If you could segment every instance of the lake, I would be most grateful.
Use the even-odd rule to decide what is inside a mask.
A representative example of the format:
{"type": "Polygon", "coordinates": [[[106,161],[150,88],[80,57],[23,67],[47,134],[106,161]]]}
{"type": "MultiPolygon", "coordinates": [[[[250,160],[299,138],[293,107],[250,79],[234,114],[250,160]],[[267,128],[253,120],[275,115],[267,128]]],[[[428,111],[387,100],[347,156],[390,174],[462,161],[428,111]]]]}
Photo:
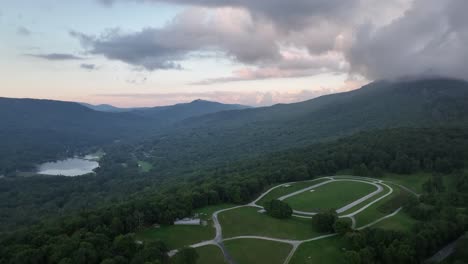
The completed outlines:
{"type": "Polygon", "coordinates": [[[69,158],[69,159],[53,162],[49,162],[41,164],[38,168],[38,174],[44,175],[67,176],[71,177],[78,176],[90,173],[92,173],[94,169],[99,167],[98,161],[81,158],[69,158]]]}

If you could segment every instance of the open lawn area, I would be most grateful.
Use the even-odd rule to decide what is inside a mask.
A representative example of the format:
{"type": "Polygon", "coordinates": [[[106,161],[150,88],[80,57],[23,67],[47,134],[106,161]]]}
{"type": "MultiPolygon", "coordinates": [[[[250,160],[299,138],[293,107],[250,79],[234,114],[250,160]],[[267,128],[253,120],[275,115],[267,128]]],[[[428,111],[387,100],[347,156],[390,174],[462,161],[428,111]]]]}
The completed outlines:
{"type": "Polygon", "coordinates": [[[378,189],[374,186],[366,183],[350,181],[335,181],[321,186],[313,190],[304,192],[294,196],[290,197],[285,200],[294,210],[314,212],[326,209],[338,209],[378,189]]]}
{"type": "Polygon", "coordinates": [[[271,241],[254,239],[236,239],[238,240],[225,241],[224,243],[227,249],[230,253],[234,260],[239,264],[257,264],[261,263],[276,264],[282,264],[292,249],[292,246],[288,244],[271,241]]]}
{"type": "Polygon", "coordinates": [[[412,190],[417,193],[421,193],[422,191],[422,187],[423,183],[427,181],[431,176],[430,174],[426,173],[418,173],[414,174],[405,175],[393,174],[387,174],[383,176],[385,177],[379,178],[379,179],[396,183],[404,186],[412,190]]]}
{"type": "Polygon", "coordinates": [[[215,231],[213,227],[209,225],[207,226],[194,226],[174,225],[172,226],[162,226],[159,228],[151,227],[140,231],[136,233],[136,240],[140,240],[144,242],[148,241],[159,240],[165,242],[170,249],[175,249],[179,248],[203,241],[213,239],[215,235],[215,231]]]}
{"type": "Polygon", "coordinates": [[[220,213],[218,217],[223,229],[223,237],[226,238],[245,235],[250,235],[265,236],[274,238],[293,239],[306,239],[321,235],[314,230],[310,219],[307,219],[292,217],[288,219],[277,219],[263,213],[258,213],[259,208],[249,207],[238,208],[220,213]]]}
{"type": "Polygon", "coordinates": [[[224,257],[221,251],[218,247],[213,245],[208,245],[210,246],[204,246],[199,248],[195,248],[199,256],[197,263],[202,264],[225,264],[224,257]]]}
{"type": "Polygon", "coordinates": [[[344,240],[339,236],[336,236],[328,238],[322,239],[301,244],[295,253],[293,257],[290,262],[290,264],[314,264],[318,263],[337,264],[342,264],[346,263],[342,249],[346,247],[344,240]]]}
{"type": "MultiPolygon", "coordinates": [[[[384,212],[380,209],[392,201],[397,201],[394,199],[402,193],[400,192],[404,192],[405,196],[408,193],[397,186],[392,185],[393,190],[392,194],[386,197],[370,206],[365,210],[355,215],[356,225],[357,227],[361,227],[389,214],[393,212],[384,212]]],[[[393,205],[395,208],[395,210],[398,209],[399,205],[393,205]]]]}
{"type": "Polygon", "coordinates": [[[145,161],[138,161],[138,165],[141,171],[144,172],[149,172],[153,167],[154,166],[150,163],[145,161]]]}
{"type": "Polygon", "coordinates": [[[330,179],[315,179],[317,180],[306,181],[289,184],[283,184],[280,186],[271,191],[260,200],[256,203],[259,205],[264,206],[266,202],[276,199],[280,197],[288,194],[317,184],[326,181],[330,179]]]}
{"type": "Polygon", "coordinates": [[[417,222],[418,221],[405,214],[404,212],[400,211],[399,213],[394,216],[384,220],[376,224],[373,228],[381,228],[387,230],[401,231],[405,232],[410,231],[417,222]]]}

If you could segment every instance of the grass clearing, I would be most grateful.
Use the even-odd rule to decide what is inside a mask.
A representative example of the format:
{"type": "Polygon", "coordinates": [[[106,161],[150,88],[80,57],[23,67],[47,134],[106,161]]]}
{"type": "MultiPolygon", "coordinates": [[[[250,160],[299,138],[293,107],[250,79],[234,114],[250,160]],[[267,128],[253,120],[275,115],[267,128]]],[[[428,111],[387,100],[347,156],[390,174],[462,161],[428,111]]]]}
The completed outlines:
{"type": "Polygon", "coordinates": [[[138,166],[142,172],[146,172],[144,173],[151,171],[151,170],[153,167],[154,166],[150,163],[145,161],[138,161],[138,166]]]}
{"type": "Polygon", "coordinates": [[[290,262],[290,264],[308,264],[325,263],[342,264],[346,263],[344,253],[341,248],[347,248],[343,238],[339,236],[333,236],[333,237],[322,239],[301,244],[295,253],[290,262]]]}
{"type": "Polygon", "coordinates": [[[218,217],[223,229],[223,237],[226,238],[245,235],[250,235],[265,236],[274,238],[293,239],[308,239],[319,235],[321,234],[314,230],[311,220],[302,218],[292,217],[288,219],[277,219],[262,213],[258,213],[259,208],[249,207],[242,207],[221,213],[218,217]]]}
{"type": "Polygon", "coordinates": [[[218,247],[213,245],[208,245],[210,246],[204,246],[199,248],[195,248],[199,256],[197,263],[202,264],[225,264],[224,257],[221,251],[218,247]]]}
{"type": "Polygon", "coordinates": [[[312,186],[325,181],[330,180],[328,179],[317,179],[315,180],[298,182],[289,184],[283,184],[277,188],[271,191],[260,200],[259,200],[257,204],[263,206],[267,202],[276,199],[280,197],[296,191],[312,186]],[[285,185],[290,185],[286,188],[285,185]]]}
{"type": "Polygon", "coordinates": [[[140,240],[144,242],[159,240],[165,242],[170,249],[175,249],[180,248],[203,241],[213,239],[215,235],[215,229],[211,225],[205,226],[172,225],[174,226],[162,226],[158,228],[152,227],[145,229],[140,231],[135,234],[136,240],[140,240]]]}
{"type": "Polygon", "coordinates": [[[418,221],[405,214],[404,212],[400,211],[399,213],[394,216],[384,220],[378,223],[374,226],[372,227],[377,228],[381,228],[387,230],[400,231],[405,232],[409,232],[417,222],[418,221]]]}
{"type": "Polygon", "coordinates": [[[237,240],[225,241],[224,243],[227,249],[235,261],[239,264],[256,264],[260,263],[277,264],[282,264],[292,249],[292,246],[288,244],[271,241],[254,239],[239,239],[237,240]]]}
{"type": "Polygon", "coordinates": [[[413,174],[406,175],[392,174],[385,174],[384,177],[378,179],[393,182],[404,186],[416,192],[417,193],[422,193],[422,187],[423,183],[427,181],[431,176],[431,174],[427,173],[417,173],[413,174]]]}
{"type": "Polygon", "coordinates": [[[309,191],[304,192],[289,198],[285,200],[293,209],[303,211],[314,212],[326,209],[338,209],[378,189],[374,186],[366,183],[350,181],[335,181],[321,186],[314,190],[313,192],[309,191]]]}

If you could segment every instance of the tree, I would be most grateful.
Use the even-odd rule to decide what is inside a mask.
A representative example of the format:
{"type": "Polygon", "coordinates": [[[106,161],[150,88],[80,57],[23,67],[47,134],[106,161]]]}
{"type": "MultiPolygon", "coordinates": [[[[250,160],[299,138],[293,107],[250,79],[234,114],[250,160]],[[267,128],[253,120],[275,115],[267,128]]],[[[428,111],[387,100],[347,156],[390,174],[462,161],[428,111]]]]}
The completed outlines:
{"type": "Polygon", "coordinates": [[[291,217],[293,211],[291,207],[285,202],[278,200],[271,200],[265,205],[265,209],[269,215],[276,218],[283,219],[291,217]]]}
{"type": "Polygon", "coordinates": [[[347,263],[352,264],[360,264],[361,262],[360,256],[358,252],[354,251],[346,251],[345,254],[345,259],[347,263]]]}
{"type": "Polygon", "coordinates": [[[351,225],[351,224],[348,220],[344,219],[340,219],[336,220],[333,226],[335,232],[341,234],[339,235],[343,235],[352,230],[351,225]]]}
{"type": "Polygon", "coordinates": [[[369,176],[369,170],[366,164],[362,163],[361,164],[354,167],[353,170],[353,174],[357,176],[369,176]]]}
{"type": "Polygon", "coordinates": [[[334,232],[334,225],[337,219],[338,219],[337,214],[332,208],[331,210],[319,213],[317,215],[313,216],[312,221],[314,227],[320,232],[334,232]]]}

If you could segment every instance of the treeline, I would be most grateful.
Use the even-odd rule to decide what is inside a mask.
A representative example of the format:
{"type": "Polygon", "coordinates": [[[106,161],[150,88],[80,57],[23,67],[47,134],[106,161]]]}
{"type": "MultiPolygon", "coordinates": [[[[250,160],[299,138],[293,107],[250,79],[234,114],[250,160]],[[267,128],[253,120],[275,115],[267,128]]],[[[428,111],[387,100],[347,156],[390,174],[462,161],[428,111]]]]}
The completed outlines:
{"type": "MultiPolygon", "coordinates": [[[[94,258],[87,259],[85,263],[100,263],[105,260],[111,263],[144,263],[144,259],[145,246],[137,246],[124,256],[114,252],[124,252],[116,246],[116,239],[135,231],[142,227],[156,223],[171,224],[174,219],[190,215],[197,208],[222,203],[247,203],[269,186],[276,183],[309,179],[319,175],[329,175],[345,169],[352,169],[358,166],[374,170],[407,173],[421,170],[439,172],[451,172],[463,167],[464,161],[468,159],[468,130],[460,129],[394,129],[364,133],[331,143],[314,145],[306,148],[273,154],[260,159],[237,162],[214,168],[205,168],[185,173],[173,178],[166,178],[153,173],[140,173],[131,161],[136,159],[134,151],[125,147],[120,151],[115,150],[104,160],[104,164],[96,176],[72,179],[60,179],[56,185],[49,185],[51,179],[23,179],[23,184],[35,183],[43,188],[31,194],[23,191],[20,184],[11,184],[8,189],[3,186],[0,213],[5,209],[20,210],[28,205],[40,207],[45,203],[58,203],[58,208],[68,208],[70,212],[79,211],[81,212],[52,221],[48,221],[27,229],[3,235],[0,244],[0,263],[66,263],[83,263],[67,259],[74,254],[80,254],[87,251],[104,253],[90,254],[94,258]],[[66,254],[57,253],[56,241],[66,241],[59,244],[67,245],[66,254]],[[73,206],[77,199],[85,199],[89,206],[73,206]],[[450,165],[449,168],[435,166],[441,160],[450,165]],[[93,202],[100,205],[101,209],[93,209],[93,202]],[[119,258],[108,260],[110,254],[119,258]],[[97,203],[98,199],[104,199],[106,203],[97,203]],[[403,161],[403,165],[398,165],[396,161],[403,161]],[[95,236],[103,239],[89,239],[95,236]],[[76,195],[69,196],[69,191],[76,195]],[[55,192],[49,193],[52,188],[55,192]]],[[[57,212],[45,210],[44,215],[50,215],[57,212]]],[[[164,252],[164,245],[158,245],[159,252],[164,252]]],[[[436,228],[435,234],[445,230],[436,228]]],[[[161,257],[159,261],[164,263],[165,259],[161,257]]]]}
{"type": "MultiPolygon", "coordinates": [[[[358,264],[362,264],[381,263],[385,264],[398,263],[422,263],[431,256],[448,244],[454,241],[464,234],[468,229],[468,216],[465,209],[458,208],[459,203],[452,200],[446,199],[446,194],[450,193],[444,185],[439,176],[435,176],[424,184],[426,186],[424,194],[418,198],[407,199],[404,205],[404,210],[408,215],[420,221],[408,232],[401,232],[370,228],[359,231],[352,231],[347,233],[344,237],[348,247],[345,253],[347,263],[358,264]],[[428,188],[429,185],[434,187],[428,188]]],[[[450,177],[455,177],[456,181],[467,178],[468,174],[455,174],[450,177]]],[[[460,252],[453,257],[467,261],[468,259],[465,255],[460,252]]],[[[468,202],[462,205],[466,208],[468,202]]],[[[468,189],[463,189],[466,193],[468,189]]]]}

